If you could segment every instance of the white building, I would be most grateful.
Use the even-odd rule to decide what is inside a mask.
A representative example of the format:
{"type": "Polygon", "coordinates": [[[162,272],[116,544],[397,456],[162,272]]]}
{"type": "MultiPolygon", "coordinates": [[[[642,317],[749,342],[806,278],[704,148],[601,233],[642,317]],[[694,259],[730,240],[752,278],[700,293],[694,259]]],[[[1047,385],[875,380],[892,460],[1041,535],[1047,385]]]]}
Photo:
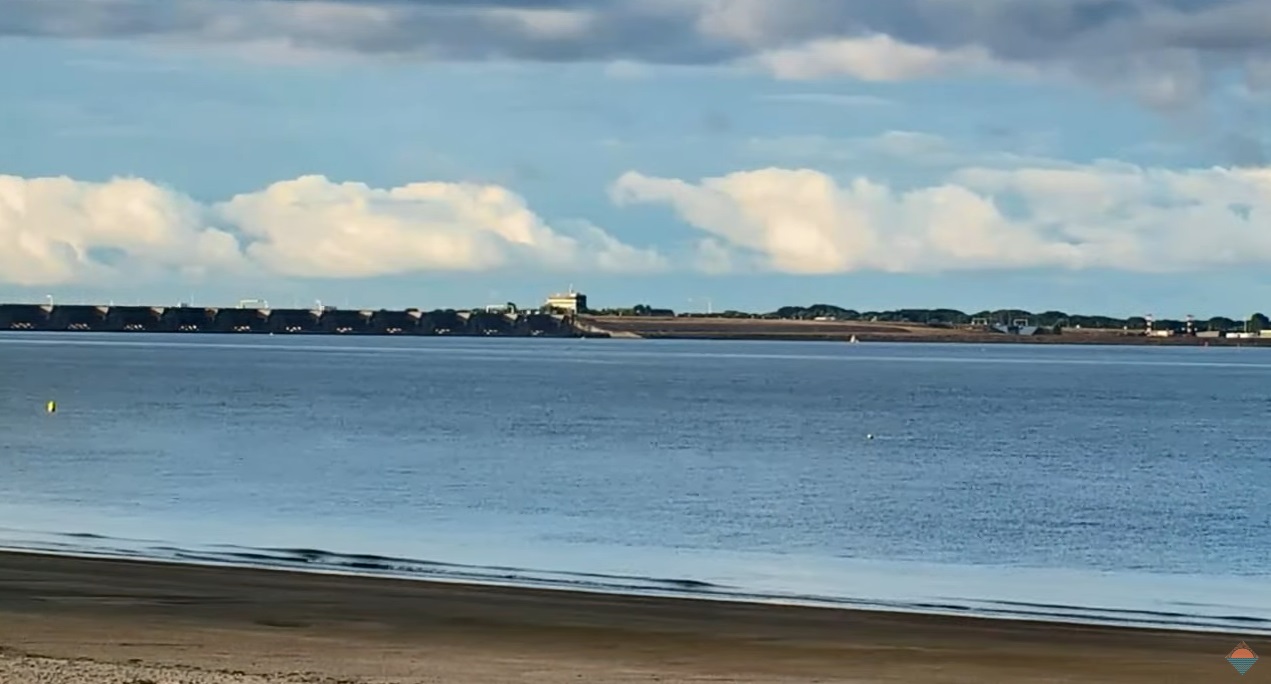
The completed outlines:
{"type": "Polygon", "coordinates": [[[587,302],[586,295],[576,292],[572,288],[566,293],[551,294],[547,299],[545,308],[552,311],[564,313],[585,313],[587,310],[587,302]]]}

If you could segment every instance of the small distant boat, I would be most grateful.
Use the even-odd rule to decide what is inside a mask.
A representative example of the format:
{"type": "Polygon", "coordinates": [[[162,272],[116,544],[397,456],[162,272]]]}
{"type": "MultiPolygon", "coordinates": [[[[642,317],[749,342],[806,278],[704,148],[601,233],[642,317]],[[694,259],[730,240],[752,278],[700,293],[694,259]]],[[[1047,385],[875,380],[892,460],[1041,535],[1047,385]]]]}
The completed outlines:
{"type": "Polygon", "coordinates": [[[848,342],[852,344],[860,343],[856,335],[852,335],[849,340],[848,342]]]}

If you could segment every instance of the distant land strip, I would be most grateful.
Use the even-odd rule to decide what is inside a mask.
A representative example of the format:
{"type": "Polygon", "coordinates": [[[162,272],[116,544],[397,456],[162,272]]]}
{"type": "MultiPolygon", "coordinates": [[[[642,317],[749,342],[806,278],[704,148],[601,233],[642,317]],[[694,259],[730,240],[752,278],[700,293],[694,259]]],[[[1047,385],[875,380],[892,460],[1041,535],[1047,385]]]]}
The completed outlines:
{"type": "Polygon", "coordinates": [[[590,310],[585,317],[595,329],[627,337],[689,339],[760,339],[916,342],[1165,345],[1271,346],[1271,319],[1259,312],[1243,320],[1219,316],[1202,319],[1191,315],[1180,319],[1147,316],[1122,318],[1051,311],[1038,313],[1017,309],[986,310],[970,313],[954,309],[902,309],[882,311],[860,311],[827,304],[787,306],[765,314],[730,310],[716,313],[682,313],[640,305],[625,309],[590,310]]]}
{"type": "Polygon", "coordinates": [[[0,331],[396,335],[752,340],[811,340],[857,342],[909,342],[1241,346],[1271,346],[1271,321],[1258,312],[1243,320],[1224,317],[1171,319],[1144,317],[1119,318],[1050,311],[1039,313],[1013,309],[969,313],[951,309],[908,309],[863,312],[825,304],[784,307],[768,314],[733,311],[714,313],[684,313],[642,305],[621,309],[572,309],[547,306],[529,310],[510,304],[466,310],[282,308],[243,304],[236,307],[150,306],[0,303],[0,331]]]}

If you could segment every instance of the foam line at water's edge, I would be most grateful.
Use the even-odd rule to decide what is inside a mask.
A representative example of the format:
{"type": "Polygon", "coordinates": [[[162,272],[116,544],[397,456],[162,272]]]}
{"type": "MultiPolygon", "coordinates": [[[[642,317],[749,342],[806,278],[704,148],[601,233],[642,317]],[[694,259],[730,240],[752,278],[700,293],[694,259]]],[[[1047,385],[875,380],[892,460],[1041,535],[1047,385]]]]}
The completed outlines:
{"type": "Polygon", "coordinates": [[[355,576],[367,576],[454,583],[578,591],[622,595],[655,596],[846,609],[869,610],[1187,631],[1228,632],[1250,635],[1271,635],[1271,620],[1253,616],[1225,615],[986,600],[951,598],[935,600],[891,600],[755,591],[697,580],[558,571],[496,566],[478,566],[364,554],[345,554],[314,549],[256,548],[222,545],[212,548],[185,548],[169,545],[148,545],[139,549],[104,543],[113,540],[99,535],[61,534],[55,536],[98,544],[43,542],[0,543],[0,551],[46,553],[65,556],[125,559],[220,567],[236,567],[355,576]]]}

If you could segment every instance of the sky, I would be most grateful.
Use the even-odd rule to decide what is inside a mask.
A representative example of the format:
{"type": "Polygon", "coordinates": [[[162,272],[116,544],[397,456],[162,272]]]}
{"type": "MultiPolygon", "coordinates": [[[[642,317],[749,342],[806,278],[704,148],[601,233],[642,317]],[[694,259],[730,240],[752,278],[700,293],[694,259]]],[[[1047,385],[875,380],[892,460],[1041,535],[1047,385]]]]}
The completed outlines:
{"type": "Polygon", "coordinates": [[[927,308],[1059,310],[1129,316],[1246,315],[1271,306],[1271,2],[1260,0],[108,0],[0,0],[0,301],[224,305],[250,298],[287,306],[432,308],[541,303],[549,293],[574,287],[599,308],[647,304],[679,310],[766,310],[825,302],[858,309],[927,308]]]}

